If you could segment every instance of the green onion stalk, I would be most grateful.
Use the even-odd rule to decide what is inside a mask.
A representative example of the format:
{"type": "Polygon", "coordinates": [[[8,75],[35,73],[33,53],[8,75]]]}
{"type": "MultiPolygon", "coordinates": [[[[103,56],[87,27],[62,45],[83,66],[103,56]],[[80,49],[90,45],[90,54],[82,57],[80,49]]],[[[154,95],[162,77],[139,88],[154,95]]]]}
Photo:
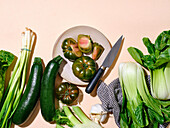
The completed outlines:
{"type": "Polygon", "coordinates": [[[0,107],[0,127],[3,128],[10,128],[12,121],[12,116],[14,113],[19,103],[23,90],[25,85],[27,72],[29,60],[30,60],[30,56],[32,47],[35,40],[35,33],[30,30],[27,27],[25,33],[22,34],[22,47],[21,51],[14,68],[9,82],[6,90],[1,103],[0,107]]]}

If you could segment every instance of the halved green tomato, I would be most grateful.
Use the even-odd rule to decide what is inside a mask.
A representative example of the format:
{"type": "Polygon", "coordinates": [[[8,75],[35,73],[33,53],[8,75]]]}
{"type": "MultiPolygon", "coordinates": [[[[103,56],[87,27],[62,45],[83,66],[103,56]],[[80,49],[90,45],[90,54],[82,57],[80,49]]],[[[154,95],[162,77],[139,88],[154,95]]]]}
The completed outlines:
{"type": "Polygon", "coordinates": [[[82,51],[84,53],[90,53],[92,50],[92,41],[89,35],[85,35],[82,34],[78,35],[78,40],[77,38],[78,42],[78,46],[81,52],[82,51]]]}
{"type": "Polygon", "coordinates": [[[65,57],[71,61],[75,61],[76,59],[82,56],[82,52],[79,50],[77,42],[72,38],[67,38],[63,41],[62,46],[63,52],[65,57]]]}
{"type": "Polygon", "coordinates": [[[104,51],[104,47],[101,45],[97,43],[93,43],[93,50],[92,55],[92,59],[95,60],[99,59],[99,58],[103,52],[104,51]]]}

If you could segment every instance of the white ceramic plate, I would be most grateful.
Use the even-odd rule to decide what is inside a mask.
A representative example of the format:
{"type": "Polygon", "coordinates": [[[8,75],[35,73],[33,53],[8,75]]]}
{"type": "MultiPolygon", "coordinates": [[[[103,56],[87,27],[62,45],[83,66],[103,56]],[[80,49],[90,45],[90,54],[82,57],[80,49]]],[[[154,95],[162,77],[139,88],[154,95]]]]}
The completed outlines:
{"type": "MultiPolygon", "coordinates": [[[[65,58],[61,47],[63,40],[70,37],[76,40],[77,42],[77,38],[79,34],[81,34],[90,35],[90,36],[94,43],[95,42],[96,42],[100,44],[104,47],[105,50],[104,51],[100,57],[96,62],[99,65],[97,66],[101,66],[101,65],[109,51],[110,51],[111,47],[110,42],[108,40],[101,32],[94,28],[87,26],[76,26],[69,29],[62,33],[60,37],[59,37],[55,43],[53,50],[53,54],[52,56],[53,58],[59,55],[63,57],[66,63],[65,64],[65,65],[60,68],[59,72],[62,78],[69,82],[74,83],[72,84],[82,85],[86,85],[89,83],[82,81],[75,76],[72,71],[72,66],[73,62],[71,62],[66,58],[65,58]]],[[[90,56],[91,58],[91,55],[87,55],[90,56]]]]}

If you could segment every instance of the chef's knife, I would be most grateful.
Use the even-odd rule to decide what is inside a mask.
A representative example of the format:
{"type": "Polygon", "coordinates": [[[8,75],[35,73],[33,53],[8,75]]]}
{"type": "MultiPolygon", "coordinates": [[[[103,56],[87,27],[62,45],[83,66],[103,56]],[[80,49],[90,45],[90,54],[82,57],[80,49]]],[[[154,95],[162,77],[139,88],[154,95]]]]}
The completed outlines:
{"type": "Polygon", "coordinates": [[[103,63],[94,76],[91,80],[86,88],[86,93],[91,93],[95,87],[98,81],[101,77],[103,74],[106,68],[109,68],[112,64],[117,55],[122,42],[123,35],[122,35],[115,44],[110,51],[103,62],[103,63]]]}

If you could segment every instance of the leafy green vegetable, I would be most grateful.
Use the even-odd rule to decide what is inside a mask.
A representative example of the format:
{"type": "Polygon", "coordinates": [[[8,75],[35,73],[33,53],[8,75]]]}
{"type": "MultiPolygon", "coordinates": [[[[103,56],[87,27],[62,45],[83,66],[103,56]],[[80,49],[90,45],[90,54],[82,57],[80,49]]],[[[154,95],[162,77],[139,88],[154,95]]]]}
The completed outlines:
{"type": "Polygon", "coordinates": [[[143,66],[150,71],[151,79],[151,93],[153,97],[162,100],[169,100],[170,98],[170,81],[168,78],[170,74],[169,67],[170,69],[170,30],[166,31],[163,31],[156,39],[154,44],[148,39],[150,38],[143,38],[143,42],[146,47],[148,51],[149,55],[145,55],[138,49],[134,47],[130,47],[129,46],[128,51],[135,61],[139,63],[139,64],[143,66]]]}
{"type": "Polygon", "coordinates": [[[65,128],[63,126],[56,124],[56,128],[65,128]]]}
{"type": "Polygon", "coordinates": [[[163,124],[165,122],[169,122],[170,120],[170,101],[161,101],[152,97],[150,94],[145,78],[145,75],[143,70],[141,66],[132,62],[129,62],[125,63],[121,63],[119,66],[119,78],[122,89],[122,93],[123,97],[122,106],[120,116],[120,126],[125,128],[129,126],[132,127],[152,127],[154,123],[154,127],[155,127],[159,124],[163,124]]]}
{"type": "MultiPolygon", "coordinates": [[[[147,126],[149,123],[145,108],[143,106],[143,102],[137,89],[137,85],[138,83],[137,78],[138,80],[137,68],[138,68],[136,64],[134,63],[121,63],[119,66],[119,78],[122,89],[123,94],[124,98],[126,98],[127,105],[127,109],[130,113],[131,117],[135,124],[134,125],[141,127],[147,126]]],[[[124,107],[121,108],[124,109],[124,107]]]]}
{"type": "Polygon", "coordinates": [[[163,31],[157,38],[155,42],[155,48],[160,51],[164,49],[165,47],[170,45],[170,30],[166,31],[163,31]]]}
{"type": "Polygon", "coordinates": [[[161,106],[158,101],[151,96],[146,83],[145,78],[144,72],[141,66],[138,65],[137,72],[137,88],[140,94],[141,98],[142,98],[144,103],[150,108],[157,112],[161,117],[162,115],[160,108],[161,106]]]}
{"type": "Polygon", "coordinates": [[[64,111],[65,110],[56,109],[56,114],[54,118],[52,119],[56,121],[56,124],[59,126],[57,128],[61,125],[65,125],[65,124],[71,127],[73,127],[73,125],[71,121],[69,120],[64,111]]]}
{"type": "Polygon", "coordinates": [[[144,37],[143,40],[144,45],[146,46],[148,51],[150,54],[154,54],[155,53],[155,49],[154,44],[152,44],[150,40],[149,39],[149,38],[144,37]]]}
{"type": "MultiPolygon", "coordinates": [[[[138,49],[133,47],[129,47],[128,50],[135,61],[136,61],[140,64],[142,65],[143,64],[142,57],[144,56],[142,52],[138,49]]],[[[144,65],[144,67],[145,67],[145,66],[144,65]]]]}
{"type": "Polygon", "coordinates": [[[1,50],[0,53],[0,103],[4,92],[5,77],[6,72],[8,68],[11,64],[13,61],[15,56],[11,53],[3,50],[1,50]]]}

